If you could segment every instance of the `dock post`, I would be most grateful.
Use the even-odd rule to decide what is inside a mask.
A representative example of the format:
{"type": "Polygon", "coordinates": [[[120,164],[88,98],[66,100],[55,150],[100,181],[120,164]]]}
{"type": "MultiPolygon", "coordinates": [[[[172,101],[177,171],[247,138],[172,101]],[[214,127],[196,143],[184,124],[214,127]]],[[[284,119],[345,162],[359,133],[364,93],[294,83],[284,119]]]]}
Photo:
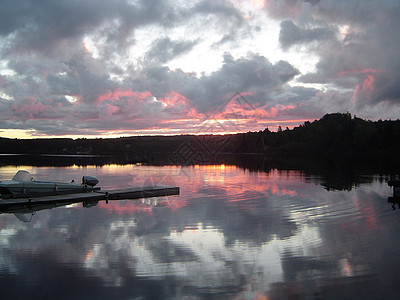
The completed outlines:
{"type": "Polygon", "coordinates": [[[398,186],[393,186],[393,197],[397,197],[400,196],[400,187],[398,186]]]}
{"type": "Polygon", "coordinates": [[[106,200],[106,204],[108,204],[109,197],[109,193],[107,191],[105,195],[106,200]]]}

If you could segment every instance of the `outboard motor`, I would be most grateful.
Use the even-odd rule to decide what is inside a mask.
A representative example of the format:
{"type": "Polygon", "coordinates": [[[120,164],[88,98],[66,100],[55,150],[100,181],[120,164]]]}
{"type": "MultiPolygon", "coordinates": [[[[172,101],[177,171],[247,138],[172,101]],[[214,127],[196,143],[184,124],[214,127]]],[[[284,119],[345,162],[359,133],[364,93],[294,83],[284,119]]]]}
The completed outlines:
{"type": "Polygon", "coordinates": [[[96,178],[92,176],[83,176],[82,179],[82,183],[83,185],[87,185],[93,187],[97,184],[98,184],[99,180],[96,178]]]}

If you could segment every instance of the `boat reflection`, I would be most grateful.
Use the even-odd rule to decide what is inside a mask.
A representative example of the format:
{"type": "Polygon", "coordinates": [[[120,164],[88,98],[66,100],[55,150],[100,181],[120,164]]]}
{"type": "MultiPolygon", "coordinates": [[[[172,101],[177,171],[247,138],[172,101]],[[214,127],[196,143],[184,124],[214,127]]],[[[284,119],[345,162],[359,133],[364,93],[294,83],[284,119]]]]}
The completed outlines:
{"type": "Polygon", "coordinates": [[[399,210],[400,208],[400,197],[388,197],[388,203],[391,203],[392,205],[392,209],[395,210],[396,210],[396,203],[399,210]]]}
{"type": "Polygon", "coordinates": [[[2,207],[0,209],[0,214],[13,214],[22,222],[30,222],[35,214],[39,211],[46,210],[50,210],[59,207],[67,206],[69,205],[82,203],[82,207],[89,208],[97,205],[99,201],[97,200],[86,200],[81,202],[71,201],[60,202],[50,203],[40,203],[20,204],[16,204],[12,206],[2,207]]]}
{"type": "Polygon", "coordinates": [[[14,214],[21,222],[30,222],[37,211],[56,209],[55,208],[71,205],[75,205],[75,207],[80,207],[89,208],[97,206],[104,208],[114,213],[118,213],[125,214],[131,212],[143,212],[147,211],[152,212],[154,208],[159,209],[169,206],[173,212],[180,207],[169,197],[154,197],[148,198],[135,199],[110,200],[114,204],[109,206],[109,201],[107,200],[102,201],[98,200],[69,201],[50,203],[40,203],[20,204],[16,204],[12,206],[0,207],[0,214],[14,214]]]}

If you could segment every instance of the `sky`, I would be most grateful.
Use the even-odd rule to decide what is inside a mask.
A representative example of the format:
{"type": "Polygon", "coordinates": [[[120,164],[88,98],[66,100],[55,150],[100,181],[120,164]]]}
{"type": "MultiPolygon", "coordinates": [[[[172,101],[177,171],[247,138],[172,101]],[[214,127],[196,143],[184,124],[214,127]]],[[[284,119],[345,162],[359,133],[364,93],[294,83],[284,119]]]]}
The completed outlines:
{"type": "Polygon", "coordinates": [[[0,5],[0,136],[16,138],[69,137],[114,137],[136,135],[161,135],[246,132],[299,126],[305,122],[321,118],[325,113],[346,112],[369,120],[398,119],[400,110],[400,0],[202,0],[198,1],[178,0],[84,0],[1,0],[0,5]]]}

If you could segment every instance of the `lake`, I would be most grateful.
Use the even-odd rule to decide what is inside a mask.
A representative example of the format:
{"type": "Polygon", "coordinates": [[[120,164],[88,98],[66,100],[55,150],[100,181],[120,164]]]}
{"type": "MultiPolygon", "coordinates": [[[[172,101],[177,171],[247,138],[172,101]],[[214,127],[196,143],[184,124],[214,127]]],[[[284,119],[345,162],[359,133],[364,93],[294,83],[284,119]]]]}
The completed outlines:
{"type": "Polygon", "coordinates": [[[73,165],[67,166],[51,166],[9,165],[0,167],[0,180],[11,179],[18,169],[29,170],[37,180],[78,181],[83,174],[98,177],[102,190],[154,184],[180,185],[180,195],[136,200],[104,201],[86,208],[80,203],[19,215],[4,213],[0,215],[0,285],[3,297],[11,299],[19,298],[40,299],[282,299],[397,299],[400,292],[398,281],[400,274],[400,210],[394,210],[388,200],[392,193],[385,175],[357,174],[357,181],[346,185],[345,189],[333,188],[324,176],[296,170],[250,170],[234,165],[158,166],[132,165],[73,165]]]}

